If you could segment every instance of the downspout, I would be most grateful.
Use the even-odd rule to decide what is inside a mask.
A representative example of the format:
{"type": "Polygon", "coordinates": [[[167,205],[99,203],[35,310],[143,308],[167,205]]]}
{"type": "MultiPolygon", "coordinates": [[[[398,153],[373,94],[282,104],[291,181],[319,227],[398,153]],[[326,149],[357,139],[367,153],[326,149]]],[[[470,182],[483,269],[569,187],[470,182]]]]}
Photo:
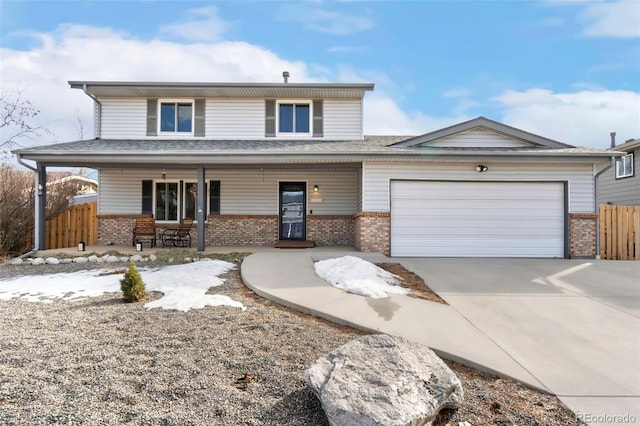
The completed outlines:
{"type": "Polygon", "coordinates": [[[96,120],[94,116],[94,122],[97,124],[94,129],[94,135],[97,139],[101,137],[101,127],[102,109],[102,105],[96,96],[88,92],[87,88],[87,84],[83,84],[83,89],[84,93],[92,99],[98,107],[98,116],[96,120]]]}
{"type": "MultiPolygon", "coordinates": [[[[34,182],[34,185],[38,184],[37,178],[38,176],[38,169],[28,164],[23,161],[20,154],[16,154],[16,159],[19,164],[32,171],[35,173],[36,179],[34,182]]],[[[34,247],[31,251],[18,257],[28,257],[34,254],[38,251],[38,247],[39,242],[34,241],[34,247]]],[[[34,239],[39,238],[38,233],[38,219],[36,216],[35,220],[34,233],[34,239]]],[[[35,197],[39,197],[38,188],[35,188],[35,197]]]]}
{"type": "MultiPolygon", "coordinates": [[[[600,171],[595,172],[595,164],[594,167],[594,210],[597,214],[596,227],[596,259],[600,259],[600,222],[598,201],[598,177],[610,169],[615,165],[615,156],[612,155],[610,158],[610,163],[600,171]]],[[[611,140],[611,149],[615,148],[615,139],[616,133],[614,132],[610,132],[611,140]]]]}

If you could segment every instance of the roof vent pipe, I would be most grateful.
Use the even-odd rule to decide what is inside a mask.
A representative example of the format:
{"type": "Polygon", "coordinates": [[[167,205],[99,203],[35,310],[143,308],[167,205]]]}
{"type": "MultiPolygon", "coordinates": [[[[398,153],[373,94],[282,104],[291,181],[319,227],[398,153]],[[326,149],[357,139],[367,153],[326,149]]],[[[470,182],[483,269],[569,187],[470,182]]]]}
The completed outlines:
{"type": "Polygon", "coordinates": [[[611,141],[611,146],[609,147],[614,148],[616,145],[615,141],[616,133],[617,132],[612,132],[610,133],[611,141]]]}
{"type": "Polygon", "coordinates": [[[288,79],[290,75],[291,74],[287,71],[284,71],[282,74],[282,75],[284,79],[284,83],[288,83],[288,79]]]}

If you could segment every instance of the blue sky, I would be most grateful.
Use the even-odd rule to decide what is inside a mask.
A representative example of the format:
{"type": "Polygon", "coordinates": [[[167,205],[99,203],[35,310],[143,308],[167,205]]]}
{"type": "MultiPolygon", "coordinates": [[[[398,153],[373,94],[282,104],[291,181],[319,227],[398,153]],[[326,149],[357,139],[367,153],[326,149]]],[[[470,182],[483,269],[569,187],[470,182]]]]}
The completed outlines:
{"type": "Polygon", "coordinates": [[[305,2],[245,1],[202,2],[186,1],[22,1],[0,0],[0,75],[3,94],[15,92],[17,86],[42,112],[38,118],[53,132],[37,142],[77,140],[82,126],[84,137],[91,137],[91,102],[82,92],[68,89],[67,80],[202,81],[243,81],[280,82],[282,70],[291,71],[291,82],[375,82],[376,90],[365,97],[365,134],[420,134],[482,115],[522,129],[571,144],[607,148],[611,131],[617,131],[619,142],[640,136],[640,0],[622,1],[315,1],[305,2]]]}

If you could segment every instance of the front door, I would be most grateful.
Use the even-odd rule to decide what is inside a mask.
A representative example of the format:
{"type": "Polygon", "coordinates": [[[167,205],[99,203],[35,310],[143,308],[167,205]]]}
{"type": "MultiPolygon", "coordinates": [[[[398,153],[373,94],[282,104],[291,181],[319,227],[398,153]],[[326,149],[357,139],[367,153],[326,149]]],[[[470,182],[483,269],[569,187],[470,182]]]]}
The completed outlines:
{"type": "Polygon", "coordinates": [[[306,182],[280,182],[279,187],[279,211],[279,240],[306,240],[306,182]]]}

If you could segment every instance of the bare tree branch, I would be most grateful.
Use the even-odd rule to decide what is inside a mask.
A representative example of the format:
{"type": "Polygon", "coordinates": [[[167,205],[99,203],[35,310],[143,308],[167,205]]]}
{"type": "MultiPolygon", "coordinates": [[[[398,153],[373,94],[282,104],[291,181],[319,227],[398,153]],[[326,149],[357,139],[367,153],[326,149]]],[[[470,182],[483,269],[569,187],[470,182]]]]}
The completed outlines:
{"type": "Polygon", "coordinates": [[[5,93],[0,93],[0,149],[8,149],[17,146],[22,146],[22,141],[26,139],[33,141],[43,135],[52,133],[42,124],[34,123],[35,119],[39,115],[41,111],[33,106],[31,102],[23,98],[24,88],[17,87],[14,95],[9,95],[5,93]]]}

